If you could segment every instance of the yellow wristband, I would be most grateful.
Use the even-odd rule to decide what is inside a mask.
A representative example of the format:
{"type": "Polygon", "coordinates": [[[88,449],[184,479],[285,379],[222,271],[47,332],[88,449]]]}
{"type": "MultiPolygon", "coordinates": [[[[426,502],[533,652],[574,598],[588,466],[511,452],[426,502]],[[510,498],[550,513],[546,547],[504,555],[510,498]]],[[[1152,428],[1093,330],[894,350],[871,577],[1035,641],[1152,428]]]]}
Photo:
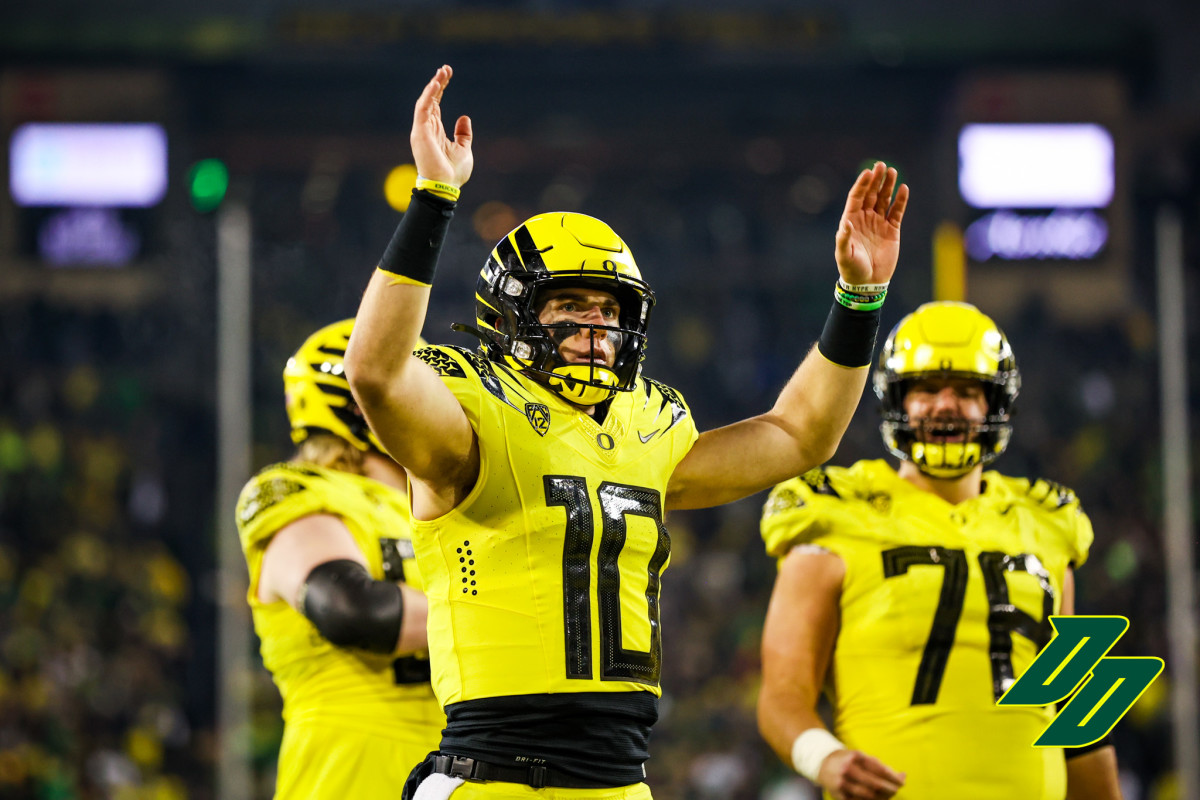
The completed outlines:
{"type": "Polygon", "coordinates": [[[430,288],[431,284],[420,281],[416,279],[389,271],[380,266],[376,269],[389,279],[388,286],[407,285],[414,285],[419,287],[430,288]]]}
{"type": "Polygon", "coordinates": [[[459,198],[461,192],[460,188],[446,183],[418,176],[415,185],[415,189],[420,190],[426,190],[445,199],[456,202],[459,198]]]}

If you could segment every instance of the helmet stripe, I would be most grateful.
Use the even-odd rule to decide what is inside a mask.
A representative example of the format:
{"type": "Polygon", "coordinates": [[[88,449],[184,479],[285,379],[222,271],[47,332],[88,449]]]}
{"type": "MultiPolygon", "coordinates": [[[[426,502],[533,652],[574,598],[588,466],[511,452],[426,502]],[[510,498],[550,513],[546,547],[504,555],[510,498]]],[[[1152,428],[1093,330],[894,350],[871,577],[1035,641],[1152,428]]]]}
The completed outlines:
{"type": "Polygon", "coordinates": [[[548,271],[541,256],[541,251],[534,242],[526,224],[513,231],[512,237],[522,260],[529,271],[544,272],[548,271]]]}
{"type": "Polygon", "coordinates": [[[353,401],[353,396],[349,388],[319,382],[315,384],[319,390],[324,393],[342,398],[346,400],[353,401]]]}
{"type": "Polygon", "coordinates": [[[502,316],[502,312],[495,308],[495,306],[486,298],[482,296],[477,292],[475,296],[477,302],[485,306],[492,311],[498,316],[502,316]]]}
{"type": "Polygon", "coordinates": [[[344,358],[345,354],[345,348],[341,348],[341,349],[334,347],[322,345],[317,348],[318,351],[325,354],[334,356],[344,358]]]}
{"type": "Polygon", "coordinates": [[[523,266],[518,255],[515,247],[509,237],[505,237],[495,247],[493,257],[502,265],[504,269],[513,270],[518,270],[523,266]]]}

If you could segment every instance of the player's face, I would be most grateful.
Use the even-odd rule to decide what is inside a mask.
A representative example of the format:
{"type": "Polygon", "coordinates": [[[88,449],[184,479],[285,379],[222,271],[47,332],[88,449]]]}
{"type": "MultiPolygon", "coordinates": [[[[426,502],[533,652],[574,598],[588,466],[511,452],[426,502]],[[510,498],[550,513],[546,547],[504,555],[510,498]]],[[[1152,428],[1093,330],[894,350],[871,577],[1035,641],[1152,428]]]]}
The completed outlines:
{"type": "MultiPolygon", "coordinates": [[[[620,307],[614,295],[601,290],[581,287],[546,290],[542,297],[537,319],[544,325],[560,325],[567,324],[615,326],[619,324],[620,307]]],[[[621,342],[621,333],[583,327],[572,329],[568,327],[552,329],[552,334],[557,342],[560,356],[568,364],[599,364],[612,368],[621,342]]]]}
{"type": "Polygon", "coordinates": [[[910,421],[921,434],[922,440],[940,442],[964,442],[969,437],[966,428],[955,422],[981,423],[986,419],[987,403],[983,386],[979,381],[962,378],[925,378],[914,381],[905,395],[904,408],[910,421]]]}

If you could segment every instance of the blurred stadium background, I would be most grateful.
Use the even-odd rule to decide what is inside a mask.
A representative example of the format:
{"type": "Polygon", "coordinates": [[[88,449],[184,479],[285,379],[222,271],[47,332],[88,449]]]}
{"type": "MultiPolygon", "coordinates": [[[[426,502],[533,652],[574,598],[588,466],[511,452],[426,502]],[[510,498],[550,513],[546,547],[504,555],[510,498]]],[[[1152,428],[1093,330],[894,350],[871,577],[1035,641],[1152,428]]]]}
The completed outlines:
{"type": "MultiPolygon", "coordinates": [[[[281,727],[278,696],[259,662],[243,608],[244,567],[233,535],[231,495],[252,471],[290,454],[279,376],[286,356],[317,326],[349,315],[400,214],[385,200],[386,177],[407,161],[412,102],[438,64],[456,67],[445,113],[473,116],[477,165],[450,236],[425,333],[431,341],[469,344],[448,323],[471,319],[471,283],[493,241],[535,210],[579,210],[606,219],[626,238],[659,296],[646,371],[685,393],[702,428],[762,411],[821,328],[834,279],[831,245],[844,191],[863,162],[881,158],[898,167],[913,191],[899,270],[883,319],[887,328],[922,301],[964,293],[1008,331],[1026,382],[1004,472],[1047,476],[1078,490],[1098,534],[1089,564],[1079,573],[1078,612],[1128,615],[1132,625],[1117,654],[1163,656],[1168,669],[1114,731],[1128,800],[1200,800],[1196,786],[1194,530],[1187,463],[1195,464],[1198,331],[1200,184],[1200,5],[1179,0],[919,4],[542,0],[521,3],[276,0],[86,3],[81,0],[15,0],[0,8],[0,125],[5,143],[0,238],[0,798],[194,800],[269,797],[281,727]],[[1112,181],[1092,199],[982,200],[960,178],[966,124],[1099,125],[1102,154],[1081,173],[1112,181]],[[47,159],[63,146],[42,123],[154,123],[164,177],[136,198],[80,199],[70,177],[130,156],[90,151],[42,184],[18,181],[20,141],[47,159]]],[[[775,569],[759,546],[760,496],[722,509],[672,517],[674,552],[665,592],[666,694],[648,769],[657,798],[799,800],[815,796],[760,743],[754,721],[760,627],[775,569]]],[[[873,397],[866,396],[835,463],[882,456],[873,397]]],[[[1072,180],[1070,147],[1041,170],[1061,186],[1072,180]]]]}

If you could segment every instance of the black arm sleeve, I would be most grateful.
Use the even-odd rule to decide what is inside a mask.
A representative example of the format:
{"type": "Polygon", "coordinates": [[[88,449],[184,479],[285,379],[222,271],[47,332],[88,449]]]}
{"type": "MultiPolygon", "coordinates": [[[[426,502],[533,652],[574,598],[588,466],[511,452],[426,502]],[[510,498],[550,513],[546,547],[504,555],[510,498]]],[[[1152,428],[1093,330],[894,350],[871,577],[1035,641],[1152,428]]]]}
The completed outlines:
{"type": "Polygon", "coordinates": [[[400,586],[394,583],[374,580],[362,565],[352,560],[340,559],[320,564],[309,573],[301,592],[300,605],[303,613],[315,626],[321,635],[336,646],[361,649],[382,654],[389,654],[395,651],[401,630],[404,604],[400,586]]]}
{"type": "Polygon", "coordinates": [[[380,269],[411,278],[425,284],[432,284],[438,260],[456,204],[424,190],[415,190],[407,210],[401,220],[378,265],[380,269]]]}
{"type": "Polygon", "coordinates": [[[881,316],[881,310],[862,311],[849,309],[834,301],[817,346],[821,353],[827,360],[844,367],[855,368],[871,365],[881,316]]]}

